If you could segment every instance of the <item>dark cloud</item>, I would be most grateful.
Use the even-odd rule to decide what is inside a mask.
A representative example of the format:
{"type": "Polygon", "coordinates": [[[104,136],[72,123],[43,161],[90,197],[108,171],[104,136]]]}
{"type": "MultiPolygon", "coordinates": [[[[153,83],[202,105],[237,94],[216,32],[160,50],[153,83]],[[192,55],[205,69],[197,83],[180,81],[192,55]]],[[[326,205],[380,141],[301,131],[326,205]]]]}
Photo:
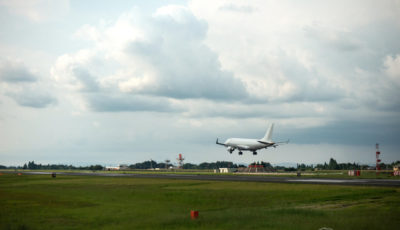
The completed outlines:
{"type": "Polygon", "coordinates": [[[25,66],[21,63],[15,61],[7,60],[0,60],[0,80],[7,83],[3,85],[3,94],[12,98],[15,102],[21,106],[27,107],[38,108],[43,108],[53,104],[57,104],[57,100],[52,96],[46,92],[43,92],[43,85],[38,81],[39,77],[34,74],[25,66]]]}
{"type": "Polygon", "coordinates": [[[29,71],[26,67],[19,63],[16,63],[8,61],[2,61],[0,64],[0,79],[5,82],[12,83],[30,82],[34,82],[37,81],[37,76],[36,76],[29,71]]]}
{"type": "Polygon", "coordinates": [[[400,31],[396,22],[384,21],[378,21],[355,27],[348,31],[343,31],[326,28],[317,25],[305,26],[303,30],[305,36],[304,45],[307,49],[312,50],[314,54],[318,59],[319,63],[327,66],[335,70],[335,72],[347,72],[352,71],[356,68],[361,68],[370,71],[379,72],[381,67],[383,58],[389,55],[400,53],[400,44],[398,41],[400,38],[400,31]]]}
{"type": "MultiPolygon", "coordinates": [[[[285,136],[290,138],[294,143],[309,144],[318,144],[325,143],[355,145],[371,145],[371,149],[376,142],[388,145],[397,145],[400,141],[400,122],[398,118],[397,121],[372,121],[368,122],[360,120],[359,121],[349,120],[344,120],[333,122],[327,125],[312,128],[298,129],[284,129],[280,130],[280,136],[284,137],[285,136]]],[[[370,153],[373,154],[373,149],[370,153]]]]}
{"type": "Polygon", "coordinates": [[[86,69],[81,67],[77,67],[73,68],[72,72],[74,76],[83,86],[81,89],[81,91],[91,92],[100,90],[99,89],[98,82],[97,82],[95,77],[86,69]]]}
{"type": "Polygon", "coordinates": [[[136,111],[143,111],[166,112],[178,112],[182,109],[172,105],[167,99],[161,98],[150,97],[134,95],[118,94],[110,94],[97,93],[85,95],[85,99],[86,99],[90,108],[91,109],[98,112],[113,112],[136,111]]]}
{"type": "Polygon", "coordinates": [[[299,111],[299,109],[287,108],[280,107],[280,103],[276,103],[252,104],[249,103],[245,104],[241,102],[235,103],[227,102],[223,102],[217,103],[204,100],[189,100],[187,104],[195,104],[187,114],[189,116],[195,118],[209,118],[216,117],[234,119],[260,118],[281,119],[297,117],[298,118],[312,114],[304,108],[303,111],[299,111]],[[296,114],[293,114],[293,110],[296,110],[296,114]]]}
{"type": "Polygon", "coordinates": [[[29,90],[25,90],[17,93],[7,93],[7,95],[15,100],[20,106],[36,108],[44,108],[50,105],[56,104],[57,102],[56,98],[55,98],[50,95],[46,93],[30,91],[29,90]]]}

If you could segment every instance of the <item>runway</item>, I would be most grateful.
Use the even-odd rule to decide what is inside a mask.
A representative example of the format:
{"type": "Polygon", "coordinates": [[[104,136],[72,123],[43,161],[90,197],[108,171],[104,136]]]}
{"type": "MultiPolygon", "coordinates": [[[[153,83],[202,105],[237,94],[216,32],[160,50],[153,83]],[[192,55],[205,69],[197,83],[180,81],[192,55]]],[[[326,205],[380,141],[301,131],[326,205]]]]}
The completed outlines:
{"type": "MultiPolygon", "coordinates": [[[[339,179],[317,178],[295,177],[260,176],[254,175],[228,175],[218,174],[212,175],[190,174],[158,174],[120,173],[101,173],[61,172],[57,172],[56,175],[81,176],[92,176],[115,177],[123,177],[146,178],[174,179],[197,180],[224,181],[258,182],[275,183],[309,184],[342,185],[370,186],[389,187],[400,187],[400,180],[378,179],[339,179]]],[[[3,171],[3,173],[19,173],[33,175],[48,175],[53,174],[50,172],[40,172],[42,171],[34,172],[31,171],[27,172],[17,172],[3,171]]]]}

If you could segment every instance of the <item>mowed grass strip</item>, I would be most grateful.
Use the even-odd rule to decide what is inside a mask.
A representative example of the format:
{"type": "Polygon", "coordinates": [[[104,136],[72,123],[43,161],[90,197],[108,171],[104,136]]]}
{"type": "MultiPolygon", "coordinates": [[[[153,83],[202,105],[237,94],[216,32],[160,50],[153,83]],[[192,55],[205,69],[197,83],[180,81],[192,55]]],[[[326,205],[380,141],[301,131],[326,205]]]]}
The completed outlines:
{"type": "MultiPolygon", "coordinates": [[[[14,173],[19,172],[23,173],[26,172],[45,172],[50,173],[54,172],[59,173],[85,173],[92,174],[90,173],[105,174],[162,174],[191,175],[205,175],[218,177],[219,176],[238,176],[236,177],[244,176],[267,177],[297,177],[297,172],[286,172],[282,171],[265,173],[250,173],[246,172],[238,173],[214,173],[213,170],[192,170],[188,169],[170,170],[145,170],[109,171],[73,170],[20,170],[16,171],[11,169],[0,170],[0,172],[10,172],[14,173]]],[[[375,170],[361,170],[361,176],[349,176],[348,173],[349,170],[319,170],[317,171],[300,171],[302,177],[307,178],[319,178],[342,179],[381,179],[400,180],[400,176],[392,176],[392,170],[382,170],[377,175],[375,170]]]]}
{"type": "Polygon", "coordinates": [[[184,180],[71,176],[57,175],[56,179],[47,175],[30,175],[2,174],[0,178],[0,229],[318,229],[324,227],[335,229],[392,229],[400,224],[399,212],[400,202],[400,188],[353,187],[349,186],[288,184],[244,182],[197,181],[184,180]],[[198,210],[200,218],[196,220],[190,220],[190,210],[198,210]]]}

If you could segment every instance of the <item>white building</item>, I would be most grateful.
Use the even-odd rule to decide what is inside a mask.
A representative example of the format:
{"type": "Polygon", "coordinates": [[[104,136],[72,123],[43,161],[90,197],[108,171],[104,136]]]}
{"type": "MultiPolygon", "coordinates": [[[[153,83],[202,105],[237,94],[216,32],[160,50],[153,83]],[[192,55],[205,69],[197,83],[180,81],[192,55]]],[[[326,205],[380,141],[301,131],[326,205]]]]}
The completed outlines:
{"type": "MultiPolygon", "coordinates": [[[[218,171],[219,169],[219,173],[230,173],[235,171],[235,169],[233,168],[219,168],[218,171]]],[[[216,169],[215,171],[217,171],[216,169]]]]}
{"type": "Polygon", "coordinates": [[[120,170],[120,167],[118,166],[106,166],[105,169],[107,171],[111,171],[120,170]]]}
{"type": "Polygon", "coordinates": [[[107,171],[112,171],[121,170],[125,170],[129,169],[128,165],[124,164],[120,164],[122,165],[114,166],[106,166],[105,169],[107,171]]]}

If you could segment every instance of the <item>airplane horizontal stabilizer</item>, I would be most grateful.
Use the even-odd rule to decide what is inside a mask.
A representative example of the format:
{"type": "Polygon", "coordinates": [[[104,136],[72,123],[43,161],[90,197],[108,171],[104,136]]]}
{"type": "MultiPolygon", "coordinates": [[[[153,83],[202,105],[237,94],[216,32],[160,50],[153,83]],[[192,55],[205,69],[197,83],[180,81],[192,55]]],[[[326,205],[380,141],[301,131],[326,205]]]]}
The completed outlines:
{"type": "Polygon", "coordinates": [[[223,143],[218,142],[218,138],[217,137],[216,144],[225,146],[227,146],[223,143]]]}
{"type": "Polygon", "coordinates": [[[289,143],[289,139],[286,141],[282,142],[278,142],[274,143],[273,147],[275,147],[281,145],[288,144],[289,143]]]}

